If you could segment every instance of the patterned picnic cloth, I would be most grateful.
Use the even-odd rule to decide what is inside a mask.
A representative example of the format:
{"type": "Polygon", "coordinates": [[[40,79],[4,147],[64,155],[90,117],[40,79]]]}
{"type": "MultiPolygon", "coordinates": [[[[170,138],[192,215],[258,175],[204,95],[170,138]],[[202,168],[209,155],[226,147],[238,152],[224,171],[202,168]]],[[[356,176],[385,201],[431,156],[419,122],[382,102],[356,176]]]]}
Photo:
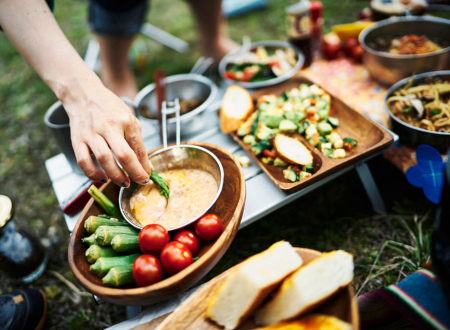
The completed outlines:
{"type": "MultiPolygon", "coordinates": [[[[353,108],[371,119],[376,121],[390,129],[389,117],[384,108],[384,97],[387,89],[371,79],[369,74],[363,65],[355,64],[349,59],[342,58],[330,61],[322,60],[316,61],[308,68],[300,72],[307,78],[323,87],[353,108]]],[[[416,164],[415,155],[415,150],[406,146],[391,148],[385,152],[384,157],[405,173],[408,168],[416,164]]]]}

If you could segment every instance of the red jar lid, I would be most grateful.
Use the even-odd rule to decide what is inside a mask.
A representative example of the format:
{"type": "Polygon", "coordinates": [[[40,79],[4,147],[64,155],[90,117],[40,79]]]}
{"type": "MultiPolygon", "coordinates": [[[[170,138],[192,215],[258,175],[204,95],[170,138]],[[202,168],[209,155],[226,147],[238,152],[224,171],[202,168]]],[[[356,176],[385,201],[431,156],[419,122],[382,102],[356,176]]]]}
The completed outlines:
{"type": "Polygon", "coordinates": [[[323,17],[323,5],[321,1],[310,1],[310,7],[309,11],[310,13],[310,17],[313,22],[317,21],[318,19],[323,17]]]}

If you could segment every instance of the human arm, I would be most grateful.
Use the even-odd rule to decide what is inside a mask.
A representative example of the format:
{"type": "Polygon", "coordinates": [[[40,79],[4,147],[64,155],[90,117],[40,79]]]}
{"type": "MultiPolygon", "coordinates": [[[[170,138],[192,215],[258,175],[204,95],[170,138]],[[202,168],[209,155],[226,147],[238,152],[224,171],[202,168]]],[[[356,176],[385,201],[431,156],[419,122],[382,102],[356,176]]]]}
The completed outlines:
{"type": "Polygon", "coordinates": [[[99,181],[110,178],[117,184],[127,186],[130,180],[121,170],[115,161],[111,149],[132,180],[142,184],[148,180],[151,168],[142,139],[140,124],[128,106],[104,86],[100,80],[86,65],[64,35],[44,0],[0,0],[0,23],[6,35],[23,57],[35,70],[61,101],[68,114],[70,121],[72,143],[78,163],[85,174],[93,180],[99,181]],[[91,158],[92,153],[106,173],[96,168],[91,158]]]}

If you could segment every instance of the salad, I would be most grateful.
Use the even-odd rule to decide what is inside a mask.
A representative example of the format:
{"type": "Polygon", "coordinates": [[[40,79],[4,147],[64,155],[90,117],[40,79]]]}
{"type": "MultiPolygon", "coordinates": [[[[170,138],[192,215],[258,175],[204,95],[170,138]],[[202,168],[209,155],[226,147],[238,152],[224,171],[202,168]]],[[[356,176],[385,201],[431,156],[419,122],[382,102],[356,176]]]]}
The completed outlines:
{"type": "Polygon", "coordinates": [[[294,50],[287,48],[278,48],[274,50],[269,50],[263,46],[258,46],[258,47],[238,55],[233,60],[228,63],[224,76],[227,79],[243,82],[253,82],[266,81],[283,75],[292,69],[297,64],[297,55],[294,50]]]}
{"type": "Polygon", "coordinates": [[[303,136],[311,145],[318,149],[327,157],[336,159],[346,157],[346,152],[357,146],[357,140],[347,137],[341,137],[336,130],[339,124],[339,119],[330,116],[331,108],[331,96],[316,85],[302,84],[298,87],[285,92],[279,98],[275,95],[263,95],[258,99],[256,109],[248,119],[237,129],[237,135],[241,137],[244,143],[251,145],[251,150],[255,155],[259,156],[264,164],[286,168],[283,172],[285,178],[293,182],[299,181],[308,177],[314,173],[314,165],[312,161],[312,157],[308,158],[298,139],[299,135],[303,136]]]}

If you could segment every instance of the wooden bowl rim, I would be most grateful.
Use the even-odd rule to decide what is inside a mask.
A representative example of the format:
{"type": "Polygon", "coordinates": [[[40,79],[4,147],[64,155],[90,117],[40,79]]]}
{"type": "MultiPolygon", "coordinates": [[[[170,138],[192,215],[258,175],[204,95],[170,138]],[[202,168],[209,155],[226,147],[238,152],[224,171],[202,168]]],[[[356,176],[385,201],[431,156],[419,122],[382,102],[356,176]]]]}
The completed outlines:
{"type": "MultiPolygon", "coordinates": [[[[220,236],[205,254],[197,261],[178,273],[150,286],[124,289],[110,287],[102,285],[98,285],[89,281],[78,269],[75,265],[74,251],[72,247],[75,243],[75,237],[74,233],[82,226],[84,216],[92,206],[94,202],[93,197],[89,200],[78,219],[71,236],[68,251],[68,255],[69,265],[75,277],[85,289],[92,293],[98,293],[103,296],[137,295],[159,290],[166,289],[178,283],[189,274],[194,272],[200,268],[214,256],[226,242],[228,237],[228,233],[227,229],[240,225],[239,216],[236,216],[236,211],[243,209],[245,204],[246,190],[245,178],[241,167],[232,154],[224,148],[212,144],[201,142],[186,142],[185,144],[189,144],[201,146],[207,148],[212,148],[220,151],[230,158],[238,169],[240,174],[241,190],[240,194],[245,198],[239,198],[238,204],[229,223],[220,236]]],[[[111,179],[99,189],[102,191],[111,183],[111,179]]],[[[161,147],[147,153],[150,154],[162,148],[161,147]]]]}

